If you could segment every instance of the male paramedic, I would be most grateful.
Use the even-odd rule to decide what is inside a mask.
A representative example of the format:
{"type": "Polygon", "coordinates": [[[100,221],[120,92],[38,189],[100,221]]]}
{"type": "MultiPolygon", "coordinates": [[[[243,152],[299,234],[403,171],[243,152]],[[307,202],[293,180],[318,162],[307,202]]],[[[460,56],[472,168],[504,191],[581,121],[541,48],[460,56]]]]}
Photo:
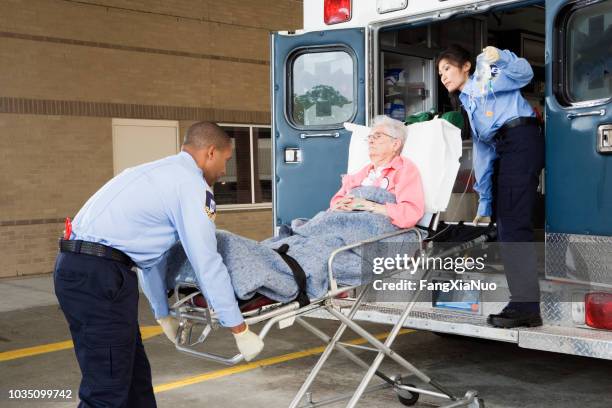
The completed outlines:
{"type": "Polygon", "coordinates": [[[222,325],[230,328],[235,337],[238,348],[247,361],[253,358],[264,348],[261,339],[246,326],[240,313],[228,273],[216,248],[214,217],[215,205],[210,186],[225,173],[226,162],[232,157],[231,140],[221,128],[212,123],[201,122],[193,125],[187,130],[181,152],[173,156],[125,170],[107,183],[89,199],[66,229],[56,262],[54,276],[55,292],[69,325],[82,377],[79,391],[80,407],[156,407],[150,367],[142,342],[138,324],[138,281],[135,269],[140,269],[141,285],[151,304],[157,320],[170,340],[175,342],[178,325],[176,319],[169,316],[165,284],[164,254],[179,239],[195,271],[199,285],[212,308],[217,312],[222,325]]]}

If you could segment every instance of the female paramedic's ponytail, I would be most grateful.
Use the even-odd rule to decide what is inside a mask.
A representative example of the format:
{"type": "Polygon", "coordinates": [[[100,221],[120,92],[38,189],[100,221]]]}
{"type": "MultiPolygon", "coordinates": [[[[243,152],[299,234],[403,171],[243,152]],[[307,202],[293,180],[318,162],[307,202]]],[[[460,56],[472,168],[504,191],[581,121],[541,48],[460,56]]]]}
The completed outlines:
{"type": "MultiPolygon", "coordinates": [[[[471,54],[463,47],[457,44],[451,44],[450,46],[439,54],[436,60],[436,67],[438,67],[441,60],[445,59],[450,62],[451,65],[461,68],[466,62],[470,62],[471,66],[469,74],[471,75],[474,71],[475,67],[471,54]]],[[[449,92],[450,101],[454,110],[460,112],[463,118],[462,139],[470,139],[471,131],[467,114],[461,105],[459,98],[460,91],[458,90],[453,92],[449,92]]]]}

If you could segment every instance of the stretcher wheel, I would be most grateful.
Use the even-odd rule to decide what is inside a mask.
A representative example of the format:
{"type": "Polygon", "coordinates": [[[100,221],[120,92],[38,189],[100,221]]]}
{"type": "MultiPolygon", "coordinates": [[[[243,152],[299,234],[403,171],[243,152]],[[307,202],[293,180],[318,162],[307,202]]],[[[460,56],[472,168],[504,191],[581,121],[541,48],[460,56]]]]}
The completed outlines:
{"type": "MultiPolygon", "coordinates": [[[[418,393],[400,389],[396,389],[398,399],[403,405],[408,406],[412,406],[416,404],[421,394],[418,393]]],[[[400,384],[405,385],[412,387],[416,386],[413,384],[405,383],[403,379],[400,382],[400,384]]]]}

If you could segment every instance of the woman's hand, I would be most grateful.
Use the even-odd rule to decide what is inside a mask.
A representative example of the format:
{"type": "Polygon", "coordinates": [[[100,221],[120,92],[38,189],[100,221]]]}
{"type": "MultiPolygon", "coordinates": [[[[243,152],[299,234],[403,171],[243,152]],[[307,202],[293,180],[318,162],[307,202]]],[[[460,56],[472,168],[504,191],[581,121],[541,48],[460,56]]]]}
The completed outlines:
{"type": "Polygon", "coordinates": [[[476,225],[484,223],[488,224],[491,222],[491,218],[488,216],[484,216],[478,215],[474,218],[473,223],[475,225],[476,225]]]}
{"type": "Polygon", "coordinates": [[[366,211],[383,215],[387,215],[386,208],[384,205],[380,204],[361,198],[349,195],[336,202],[332,209],[334,211],[366,211]]]}
{"type": "Polygon", "coordinates": [[[490,46],[488,46],[483,49],[483,53],[486,61],[490,63],[494,63],[499,60],[500,56],[499,51],[496,47],[490,46]]]}
{"type": "Polygon", "coordinates": [[[335,204],[332,208],[333,211],[348,211],[346,212],[355,211],[366,211],[370,209],[372,202],[369,201],[362,198],[355,197],[351,195],[347,195],[335,203],[335,204]]]}
{"type": "Polygon", "coordinates": [[[372,211],[374,203],[365,199],[357,197],[352,197],[352,199],[349,205],[352,211],[372,211]]]}
{"type": "Polygon", "coordinates": [[[350,204],[352,201],[354,197],[349,195],[348,195],[339,200],[332,206],[331,210],[334,211],[352,211],[350,204]]]}

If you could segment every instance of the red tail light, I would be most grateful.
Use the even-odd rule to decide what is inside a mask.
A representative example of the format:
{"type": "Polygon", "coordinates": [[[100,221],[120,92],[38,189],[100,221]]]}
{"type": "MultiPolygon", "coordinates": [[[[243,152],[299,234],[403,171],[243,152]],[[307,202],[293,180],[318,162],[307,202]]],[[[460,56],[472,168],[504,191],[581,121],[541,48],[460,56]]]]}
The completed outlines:
{"type": "Polygon", "coordinates": [[[612,330],[612,293],[596,292],[586,294],[585,299],[585,321],[587,325],[595,328],[612,330]]]}
{"type": "Polygon", "coordinates": [[[351,0],[324,0],[324,22],[329,25],[334,24],[345,22],[351,20],[351,0]]]}

